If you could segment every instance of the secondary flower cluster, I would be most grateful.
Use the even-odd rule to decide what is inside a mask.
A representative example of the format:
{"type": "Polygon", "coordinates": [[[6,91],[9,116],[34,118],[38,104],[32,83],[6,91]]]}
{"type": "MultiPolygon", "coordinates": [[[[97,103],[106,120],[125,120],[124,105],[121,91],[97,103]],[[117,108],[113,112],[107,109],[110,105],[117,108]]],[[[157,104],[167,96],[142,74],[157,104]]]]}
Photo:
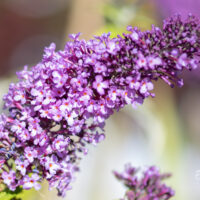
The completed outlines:
{"type": "Polygon", "coordinates": [[[122,173],[114,172],[116,178],[123,182],[128,189],[123,199],[120,200],[167,200],[174,196],[174,191],[169,187],[165,185],[162,181],[170,176],[170,174],[161,174],[157,168],[153,166],[148,168],[143,171],[139,171],[141,169],[132,167],[129,163],[125,167],[125,171],[122,173]]]}
{"type": "Polygon", "coordinates": [[[57,187],[59,195],[64,196],[74,177],[74,173],[79,170],[78,163],[82,155],[87,153],[86,143],[96,144],[104,139],[104,131],[105,121],[115,110],[119,110],[129,103],[135,106],[143,103],[143,100],[149,96],[155,96],[151,92],[153,85],[152,80],[162,79],[171,86],[175,83],[182,87],[183,82],[178,77],[178,73],[184,69],[194,69],[199,65],[200,30],[198,18],[190,16],[185,20],[181,20],[180,16],[176,16],[165,21],[162,29],[154,26],[151,31],[142,32],[136,28],[128,27],[128,32],[116,38],[111,38],[109,34],[104,34],[88,41],[78,39],[80,34],[70,35],[71,41],[67,42],[64,50],[55,52],[55,44],[51,44],[45,51],[42,61],[29,70],[26,66],[23,71],[17,73],[20,82],[10,84],[8,94],[4,96],[5,108],[9,111],[7,115],[2,114],[0,118],[0,172],[2,181],[13,191],[19,186],[28,189],[32,188],[39,189],[41,180],[45,179],[49,182],[50,188],[57,187]]]}

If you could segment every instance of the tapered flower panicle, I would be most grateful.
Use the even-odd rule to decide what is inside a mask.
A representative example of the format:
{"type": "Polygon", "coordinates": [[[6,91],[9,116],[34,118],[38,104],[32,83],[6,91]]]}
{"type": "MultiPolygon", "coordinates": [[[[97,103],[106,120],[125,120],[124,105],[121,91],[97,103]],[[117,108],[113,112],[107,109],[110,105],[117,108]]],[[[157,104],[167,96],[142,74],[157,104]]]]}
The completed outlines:
{"type": "Polygon", "coordinates": [[[42,61],[29,70],[26,66],[23,71],[17,73],[20,82],[10,84],[8,94],[4,96],[5,108],[9,110],[9,115],[1,115],[0,126],[0,147],[0,166],[5,176],[4,183],[12,190],[19,186],[28,189],[32,187],[39,189],[38,183],[45,179],[49,182],[50,188],[56,187],[60,195],[64,196],[66,191],[70,186],[71,181],[74,180],[74,174],[78,169],[78,163],[81,156],[80,152],[87,154],[86,143],[96,144],[104,139],[104,131],[105,121],[114,111],[122,108],[127,104],[132,104],[134,108],[138,104],[142,104],[144,99],[149,96],[155,96],[151,92],[153,88],[153,82],[159,78],[163,79],[169,85],[177,84],[182,87],[183,82],[178,77],[179,72],[185,69],[194,69],[199,65],[200,45],[200,33],[199,20],[191,15],[186,20],[182,20],[178,15],[165,21],[162,29],[154,26],[151,31],[142,32],[136,28],[128,27],[129,32],[115,38],[110,38],[110,34],[104,34],[88,41],[79,40],[79,34],[70,35],[71,41],[67,42],[64,50],[56,52],[54,43],[45,49],[42,61]],[[17,166],[14,174],[9,162],[11,158],[17,166]]]}
{"type": "Polygon", "coordinates": [[[123,199],[120,200],[167,200],[174,196],[174,191],[163,183],[163,180],[169,177],[171,175],[169,174],[161,174],[157,168],[153,166],[147,168],[143,171],[142,171],[138,168],[133,167],[129,164],[127,164],[123,173],[119,173],[115,171],[114,173],[115,177],[124,183],[124,184],[127,188],[128,189],[123,199]]]}

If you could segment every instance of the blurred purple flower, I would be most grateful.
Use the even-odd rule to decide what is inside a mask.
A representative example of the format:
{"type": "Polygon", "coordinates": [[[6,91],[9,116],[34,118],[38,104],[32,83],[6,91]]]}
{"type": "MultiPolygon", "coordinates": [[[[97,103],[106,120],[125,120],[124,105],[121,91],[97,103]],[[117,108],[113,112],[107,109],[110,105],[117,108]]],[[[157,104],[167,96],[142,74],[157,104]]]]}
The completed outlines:
{"type": "Polygon", "coordinates": [[[174,196],[174,192],[170,187],[166,186],[162,181],[170,176],[170,174],[161,174],[157,168],[153,166],[146,169],[142,171],[138,168],[133,167],[129,164],[126,164],[124,172],[120,173],[114,171],[114,174],[118,180],[122,181],[127,188],[128,189],[123,199],[120,200],[167,200],[174,196]]]}

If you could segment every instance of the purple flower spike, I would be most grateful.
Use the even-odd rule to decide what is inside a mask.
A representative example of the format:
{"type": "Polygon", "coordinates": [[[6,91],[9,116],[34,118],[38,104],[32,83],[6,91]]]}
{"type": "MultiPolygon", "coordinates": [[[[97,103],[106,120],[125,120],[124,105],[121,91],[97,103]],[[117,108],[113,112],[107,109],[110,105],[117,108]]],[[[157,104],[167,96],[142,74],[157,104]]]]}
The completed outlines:
{"type": "MultiPolygon", "coordinates": [[[[129,32],[112,39],[109,34],[104,34],[87,41],[79,39],[79,33],[69,36],[73,40],[66,43],[64,50],[55,52],[56,47],[53,43],[45,50],[42,61],[34,66],[29,71],[26,65],[23,71],[17,73],[20,82],[10,84],[9,91],[4,97],[5,107],[8,111],[8,115],[0,115],[0,166],[2,179],[5,185],[14,191],[16,187],[21,186],[26,189],[34,188],[39,189],[39,183],[46,179],[49,183],[50,188],[56,187],[59,195],[64,196],[69,188],[77,171],[80,158],[87,153],[87,144],[97,144],[105,138],[104,133],[105,121],[114,113],[130,103],[134,108],[149,96],[154,97],[152,91],[156,80],[161,79],[171,86],[177,85],[182,87],[183,81],[179,77],[180,72],[185,69],[190,70],[198,68],[200,60],[200,29],[199,20],[195,17],[190,15],[187,19],[183,20],[178,15],[165,21],[162,29],[153,26],[152,30],[143,32],[136,28],[128,27],[129,32]],[[10,163],[16,164],[13,168],[10,163]]],[[[127,184],[137,185],[137,179],[131,176],[127,184]]],[[[166,193],[163,185],[159,194],[166,193]]],[[[129,192],[128,196],[133,199],[135,194],[129,192]]],[[[144,175],[151,180],[151,175],[144,175]]]]}

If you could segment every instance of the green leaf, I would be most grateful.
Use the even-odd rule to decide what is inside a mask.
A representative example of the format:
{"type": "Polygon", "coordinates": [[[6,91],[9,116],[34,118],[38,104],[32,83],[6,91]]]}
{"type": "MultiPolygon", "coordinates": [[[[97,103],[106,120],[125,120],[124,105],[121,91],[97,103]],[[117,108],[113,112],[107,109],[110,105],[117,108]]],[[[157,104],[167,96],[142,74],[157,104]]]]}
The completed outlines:
{"type": "Polygon", "coordinates": [[[22,193],[23,189],[22,191],[22,188],[18,187],[15,191],[12,191],[7,188],[1,192],[0,193],[0,200],[19,200],[21,199],[17,198],[17,195],[21,193],[22,193]]]}
{"type": "Polygon", "coordinates": [[[16,197],[16,194],[10,194],[5,192],[1,192],[0,195],[0,200],[11,200],[16,197]]]}

